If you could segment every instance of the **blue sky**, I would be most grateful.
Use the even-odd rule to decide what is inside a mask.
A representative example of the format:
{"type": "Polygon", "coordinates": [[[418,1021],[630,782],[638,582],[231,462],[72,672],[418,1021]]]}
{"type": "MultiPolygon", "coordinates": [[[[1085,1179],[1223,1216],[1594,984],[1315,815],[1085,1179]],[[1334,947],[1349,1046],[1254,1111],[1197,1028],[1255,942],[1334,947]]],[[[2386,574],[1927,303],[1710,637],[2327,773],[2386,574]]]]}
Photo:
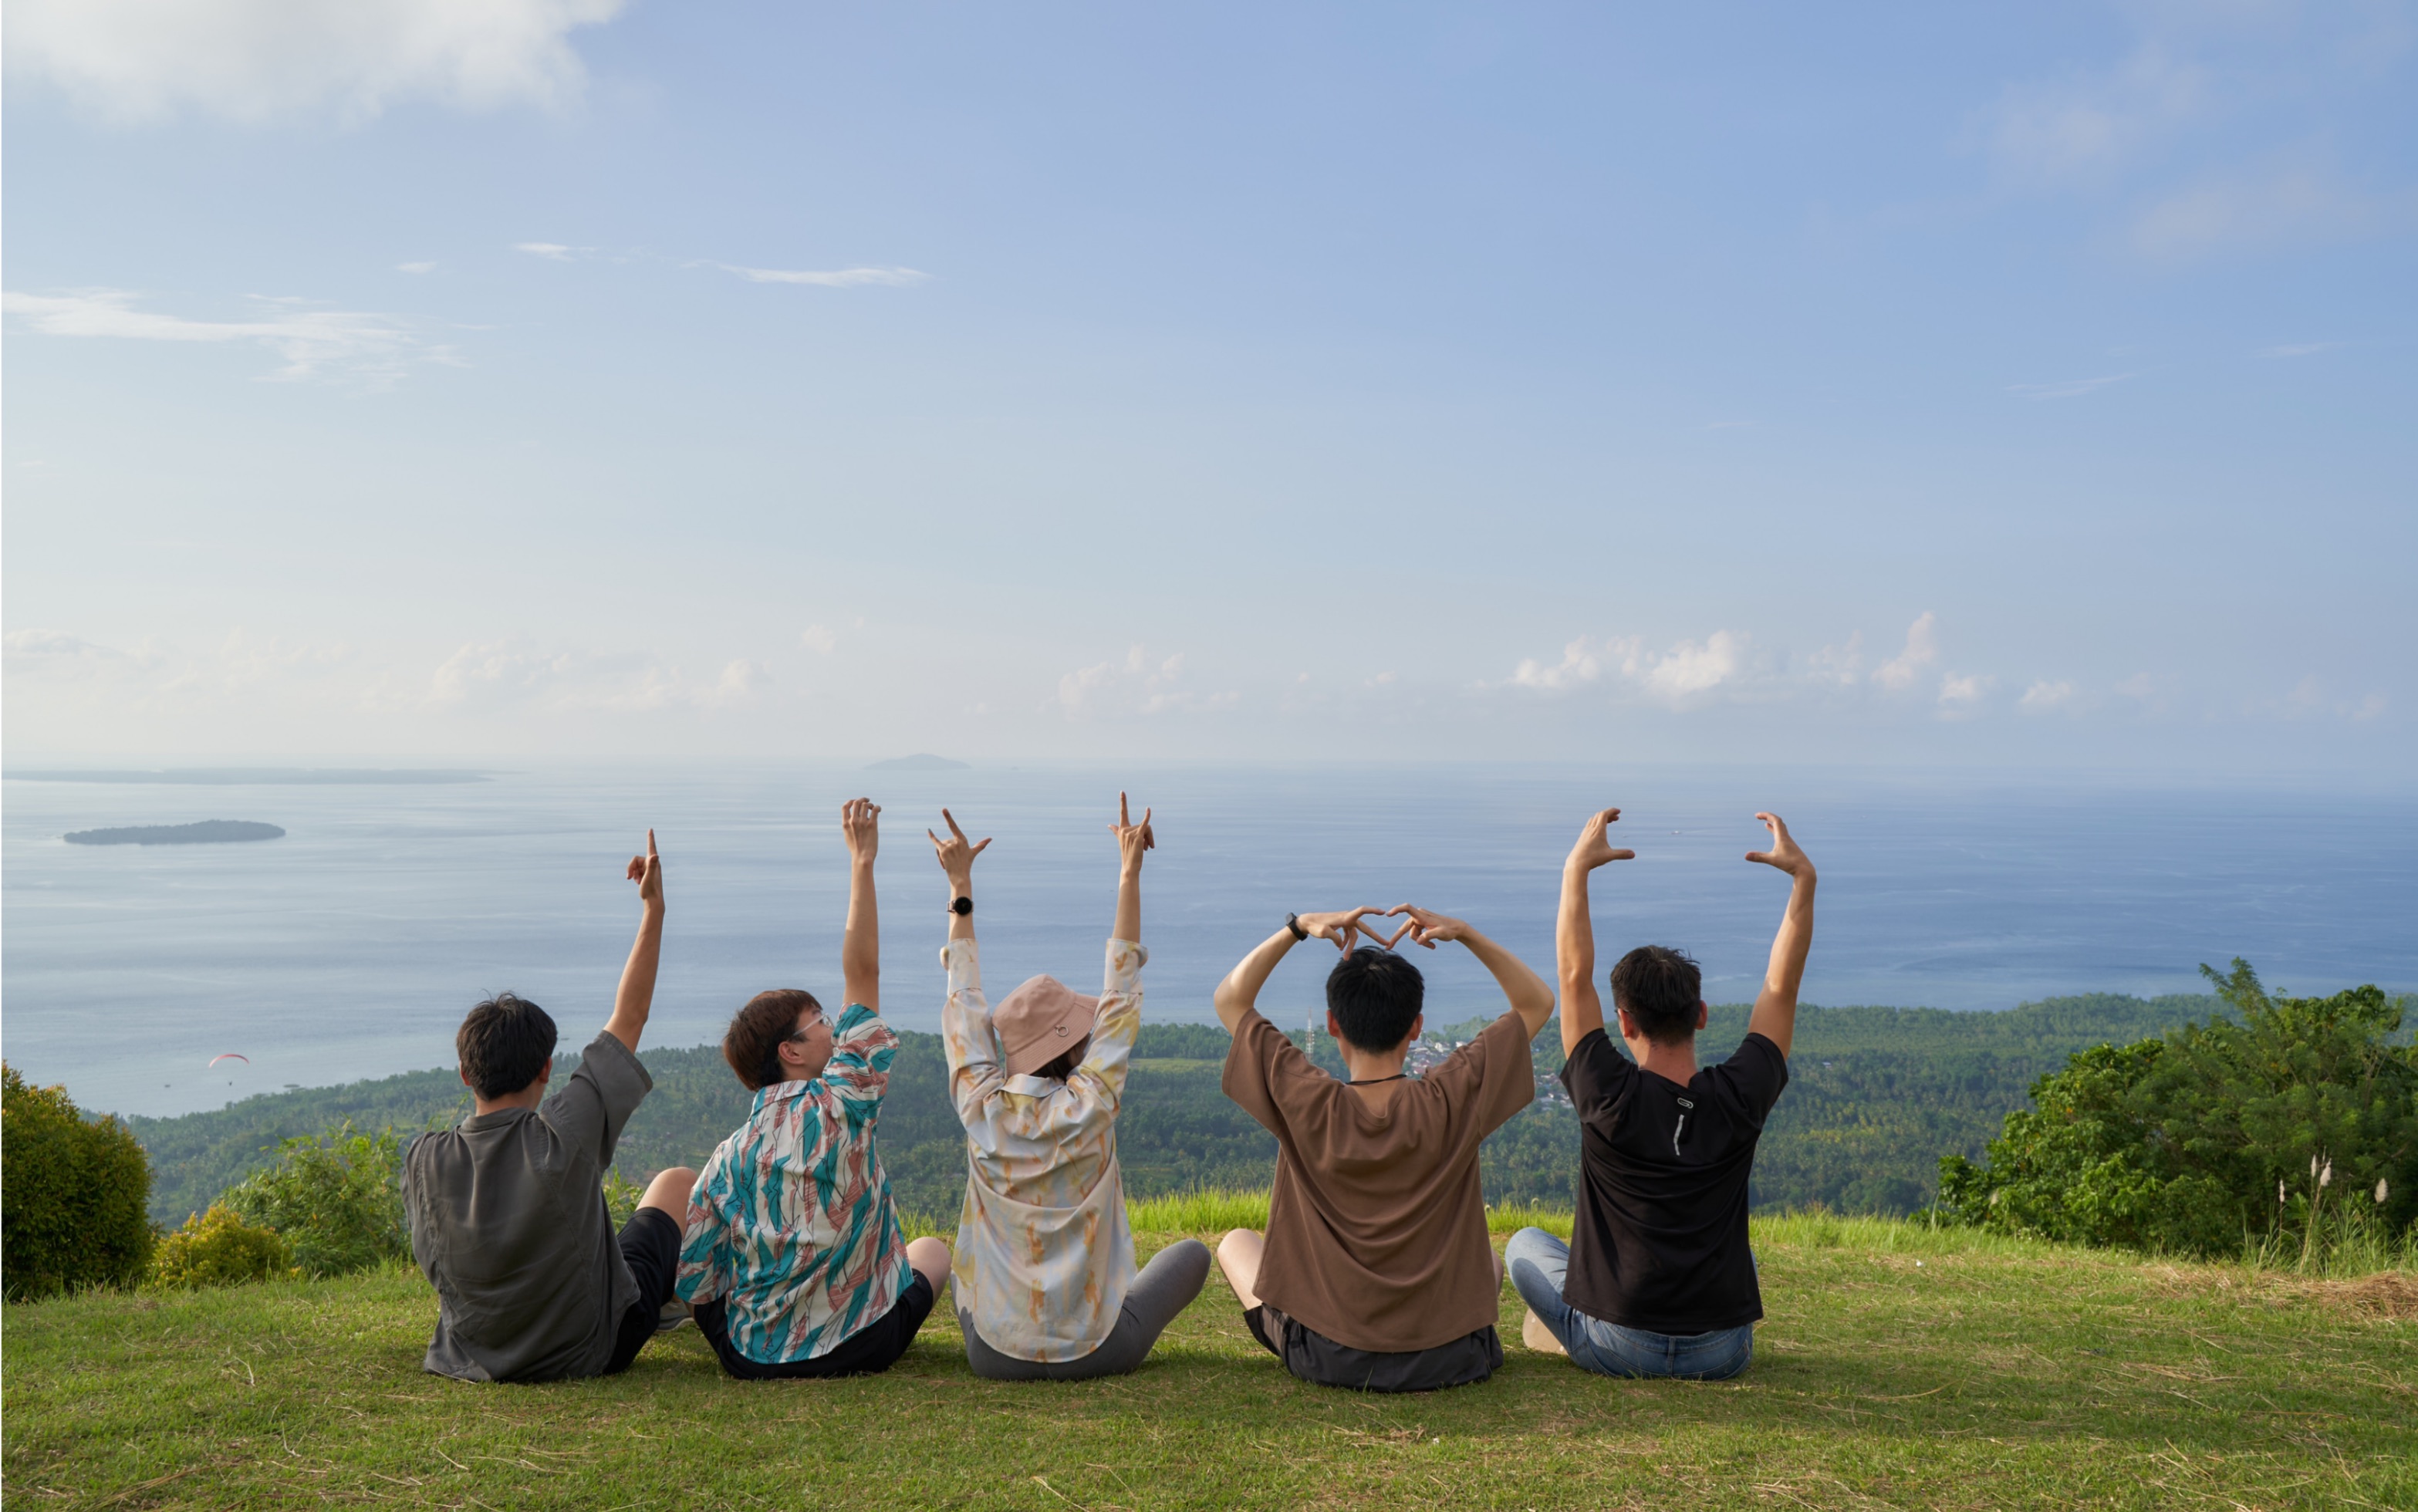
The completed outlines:
{"type": "Polygon", "coordinates": [[[746,756],[1487,757],[2026,764],[2411,776],[2418,129],[2418,8],[2407,3],[1792,7],[865,7],[498,0],[482,7],[14,0],[6,108],[6,742],[10,757],[746,756]]]}

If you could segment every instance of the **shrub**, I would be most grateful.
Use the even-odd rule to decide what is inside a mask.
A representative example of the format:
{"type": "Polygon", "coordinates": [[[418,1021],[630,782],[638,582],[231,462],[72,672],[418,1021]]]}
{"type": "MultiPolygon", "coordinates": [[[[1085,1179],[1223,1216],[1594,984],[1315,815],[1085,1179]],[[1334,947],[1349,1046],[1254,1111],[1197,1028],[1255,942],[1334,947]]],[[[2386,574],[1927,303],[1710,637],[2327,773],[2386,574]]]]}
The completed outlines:
{"type": "Polygon", "coordinates": [[[347,1122],[316,1136],[286,1138],[280,1144],[277,1163],[224,1191],[221,1201],[245,1222],[276,1229],[291,1246],[293,1265],[307,1276],[323,1277],[364,1269],[410,1253],[400,1191],[401,1144],[392,1129],[361,1135],[347,1122]]]}
{"type": "Polygon", "coordinates": [[[14,1068],[0,1066],[0,1275],[10,1301],[87,1287],[130,1285],[140,1280],[149,1266],[155,1235],[145,1212],[152,1177],[145,1153],[124,1125],[112,1119],[87,1120],[60,1087],[30,1088],[14,1068]]]}
{"type": "Polygon", "coordinates": [[[206,1213],[191,1216],[180,1229],[161,1238],[151,1277],[157,1286],[179,1288],[222,1287],[277,1278],[288,1274],[292,1264],[291,1246],[274,1229],[248,1224],[224,1204],[213,1204],[206,1213]]]}
{"type": "Polygon", "coordinates": [[[2305,1264],[2342,1245],[2392,1248],[2418,1215],[2418,1049],[2395,1042],[2404,1005],[2370,985],[2323,998],[2272,998],[2244,961],[2224,975],[2202,969],[2242,1019],[2190,1025],[2160,1040],[2085,1050],[2033,1086],[2034,1109],[2012,1114],[1986,1152],[1987,1168],[1952,1154],[1940,1161],[1942,1215],[2004,1232],[2208,1256],[2282,1253],[2281,1236],[2291,1235],[2305,1264]],[[2366,1207],[2350,1228],[2326,1221],[2356,1200],[2366,1207]]]}

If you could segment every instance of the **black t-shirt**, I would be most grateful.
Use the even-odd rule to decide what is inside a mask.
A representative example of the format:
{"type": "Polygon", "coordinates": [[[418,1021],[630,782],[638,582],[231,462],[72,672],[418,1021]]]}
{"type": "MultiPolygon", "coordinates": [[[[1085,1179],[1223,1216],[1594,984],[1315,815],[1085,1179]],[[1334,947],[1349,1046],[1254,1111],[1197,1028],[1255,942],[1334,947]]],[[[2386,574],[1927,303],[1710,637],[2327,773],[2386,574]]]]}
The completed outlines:
{"type": "Polygon", "coordinates": [[[1764,1316],[1748,1237],[1748,1179],[1765,1119],[1788,1080],[1785,1058],[1770,1039],[1751,1031],[1727,1062],[1700,1069],[1685,1088],[1633,1064],[1599,1028],[1581,1040],[1561,1074],[1582,1123],[1581,1170],[1565,1302],[1584,1313],[1611,1323],[1671,1335],[1690,1335],[1739,1326],[1764,1316]]]}

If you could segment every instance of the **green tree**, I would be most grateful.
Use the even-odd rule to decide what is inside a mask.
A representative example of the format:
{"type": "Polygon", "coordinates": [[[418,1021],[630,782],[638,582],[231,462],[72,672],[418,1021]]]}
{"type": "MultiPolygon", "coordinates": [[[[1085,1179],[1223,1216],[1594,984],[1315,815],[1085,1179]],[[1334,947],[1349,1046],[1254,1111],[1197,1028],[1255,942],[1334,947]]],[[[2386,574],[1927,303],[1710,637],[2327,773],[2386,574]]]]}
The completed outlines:
{"type": "Polygon", "coordinates": [[[292,1247],[293,1263],[305,1275],[318,1278],[360,1270],[410,1253],[400,1192],[401,1144],[392,1129],[362,1135],[345,1122],[316,1136],[287,1138],[280,1143],[277,1163],[227,1189],[221,1200],[246,1223],[275,1229],[292,1247]]]}
{"type": "Polygon", "coordinates": [[[2274,998],[2238,957],[2226,974],[2202,967],[2222,1000],[2241,1016],[2184,1026],[2160,1040],[2085,1050],[2033,1086],[2033,1109],[2012,1114],[1986,1152],[1987,1168],[1955,1154],[1941,1160],[1941,1206],[1967,1223],[2059,1239],[2209,1255],[2237,1252],[2246,1241],[2312,1224],[2318,1172],[2329,1169],[2338,1201],[2379,1189],[2390,1195],[2374,1214],[2390,1233],[2403,1230],[2418,1213],[2418,1051],[2396,1042],[2405,1004],[2369,985],[2322,998],[2274,998]]]}
{"type": "Polygon", "coordinates": [[[14,1068],[0,1066],[0,1258],[9,1300],[42,1296],[83,1287],[130,1285],[141,1279],[150,1263],[155,1235],[146,1213],[151,1173],[144,1151],[125,1126],[111,1119],[87,1120],[61,1087],[29,1087],[14,1068]]]}

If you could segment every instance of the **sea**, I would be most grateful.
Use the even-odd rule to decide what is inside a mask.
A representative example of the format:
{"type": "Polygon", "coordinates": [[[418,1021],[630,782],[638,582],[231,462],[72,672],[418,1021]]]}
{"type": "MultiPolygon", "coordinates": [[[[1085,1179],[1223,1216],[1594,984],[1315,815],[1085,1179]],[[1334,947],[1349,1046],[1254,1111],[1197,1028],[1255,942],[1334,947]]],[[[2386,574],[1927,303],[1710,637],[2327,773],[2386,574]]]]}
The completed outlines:
{"type": "MultiPolygon", "coordinates": [[[[1676,945],[1700,959],[1713,1002],[1753,997],[1788,886],[1742,856],[1765,843],[1755,810],[1782,813],[1822,875],[1805,1000],[1992,1011],[2055,995],[2201,991],[2198,968],[2245,957],[2279,990],[2418,989],[2418,789],[2091,774],[1768,767],[1134,765],[888,770],[851,765],[519,766],[452,782],[327,782],[255,772],[242,782],[7,779],[0,797],[0,1054],[32,1082],[63,1084],[86,1109],[164,1117],[269,1092],[451,1065],[453,1029],[480,998],[508,988],[546,1006],[573,1046],[602,1029],[639,913],[624,867],[653,828],[665,861],[668,913],[650,1044],[712,1044],[740,1002],[767,986],[801,986],[835,1004],[848,877],[838,806],[860,794],[883,805],[878,877],[884,1013],[903,1030],[938,1028],[947,891],[926,835],[946,804],[988,848],[976,865],[977,923],[993,996],[1040,972],[1095,991],[1117,885],[1111,823],[1121,787],[1158,836],[1143,878],[1146,1018],[1210,1022],[1213,985],[1292,911],[1412,902],[1468,919],[1550,978],[1560,862],[1588,812],[1619,805],[1616,841],[1639,853],[1599,873],[1594,896],[1600,962],[1639,942],[1676,945]],[[271,822],[283,839],[191,846],[69,846],[68,832],[207,819],[271,822]]],[[[1431,1025],[1498,1013],[1502,1000],[1471,956],[1451,945],[1415,954],[1428,979],[1431,1025]]],[[[1331,948],[1312,941],[1281,967],[1262,1005],[1287,1027],[1316,1015],[1331,948]]]]}

